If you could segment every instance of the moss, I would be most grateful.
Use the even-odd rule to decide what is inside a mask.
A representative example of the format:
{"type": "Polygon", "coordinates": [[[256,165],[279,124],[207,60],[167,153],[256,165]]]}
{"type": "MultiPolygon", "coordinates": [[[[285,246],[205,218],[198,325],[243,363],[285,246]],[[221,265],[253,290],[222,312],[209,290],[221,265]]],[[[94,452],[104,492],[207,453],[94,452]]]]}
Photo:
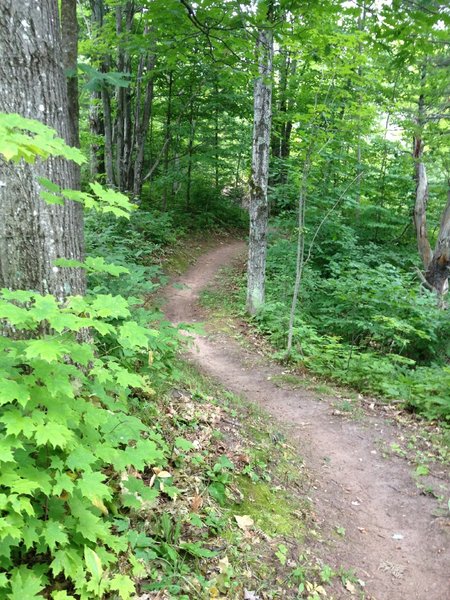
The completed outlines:
{"type": "Polygon", "coordinates": [[[252,482],[247,476],[237,476],[237,484],[243,496],[243,502],[233,505],[232,509],[235,514],[248,515],[252,518],[257,526],[270,536],[281,535],[289,535],[298,540],[303,538],[305,525],[298,514],[299,508],[298,501],[294,501],[285,490],[275,489],[265,482],[252,482]]]}

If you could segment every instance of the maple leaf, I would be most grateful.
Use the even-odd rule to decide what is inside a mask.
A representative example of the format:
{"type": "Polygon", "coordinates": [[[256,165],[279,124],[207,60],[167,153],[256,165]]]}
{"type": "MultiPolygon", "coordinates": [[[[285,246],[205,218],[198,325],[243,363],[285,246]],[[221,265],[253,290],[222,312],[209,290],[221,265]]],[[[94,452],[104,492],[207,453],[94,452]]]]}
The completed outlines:
{"type": "MultiPolygon", "coordinates": [[[[43,415],[42,416],[37,424],[35,419],[36,428],[34,435],[37,445],[44,445],[48,444],[55,448],[57,447],[64,448],[74,439],[74,434],[64,425],[53,420],[44,420],[43,415]]],[[[34,418],[37,411],[33,411],[33,418],[34,418]]]]}
{"type": "Polygon", "coordinates": [[[25,406],[30,398],[29,390],[25,385],[17,383],[18,382],[8,379],[3,379],[0,389],[0,405],[12,402],[15,400],[17,400],[21,406],[25,406]]]}
{"type": "Polygon", "coordinates": [[[126,317],[130,316],[130,312],[128,308],[128,303],[126,299],[120,296],[104,295],[98,294],[91,304],[91,307],[99,317],[107,317],[111,318],[126,317]]]}
{"type": "Polygon", "coordinates": [[[64,530],[64,526],[60,523],[54,520],[50,519],[44,523],[42,533],[45,542],[52,551],[56,548],[57,544],[61,546],[65,546],[68,541],[68,537],[64,530]]]}
{"type": "Polygon", "coordinates": [[[135,587],[130,577],[120,574],[116,574],[110,583],[110,589],[118,592],[122,600],[129,600],[135,592],[135,587]]]}
{"type": "Polygon", "coordinates": [[[38,593],[45,589],[42,580],[37,574],[22,565],[14,572],[10,580],[11,592],[7,597],[10,600],[36,600],[42,600],[42,596],[38,593]]]}
{"type": "Polygon", "coordinates": [[[27,346],[25,350],[25,356],[29,359],[41,359],[47,362],[53,362],[59,360],[63,355],[67,353],[67,347],[55,338],[47,337],[47,338],[31,340],[27,342],[27,346]]]}
{"type": "Polygon", "coordinates": [[[107,478],[101,472],[87,471],[83,475],[83,477],[77,480],[77,486],[83,496],[88,498],[92,501],[97,498],[102,498],[110,499],[112,495],[108,486],[102,482],[107,478]]]}

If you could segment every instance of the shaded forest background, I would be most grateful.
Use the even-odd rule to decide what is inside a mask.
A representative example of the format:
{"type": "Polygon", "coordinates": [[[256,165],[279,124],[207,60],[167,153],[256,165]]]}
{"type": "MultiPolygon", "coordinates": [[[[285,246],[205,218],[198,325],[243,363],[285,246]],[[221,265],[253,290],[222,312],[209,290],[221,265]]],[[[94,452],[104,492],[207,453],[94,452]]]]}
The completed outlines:
{"type": "MultiPolygon", "coordinates": [[[[119,254],[129,248],[128,261],[144,250],[145,243],[164,244],[187,230],[243,226],[251,191],[249,187],[253,107],[253,82],[258,73],[255,52],[258,31],[265,27],[273,32],[275,48],[272,87],[272,120],[269,186],[271,225],[268,254],[266,302],[255,321],[275,345],[317,373],[365,391],[400,399],[431,417],[449,415],[449,321],[443,298],[437,304],[426,278],[448,197],[448,11],[438,2],[418,6],[414,3],[288,2],[277,4],[268,21],[268,6],[263,3],[256,12],[243,3],[199,2],[194,8],[186,2],[116,3],[96,1],[82,6],[80,24],[81,141],[91,158],[83,177],[111,184],[137,200],[139,207],[126,234],[121,231],[119,246],[98,222],[90,225],[88,242],[94,252],[119,254]],[[299,301],[291,312],[299,246],[304,260],[299,301]]],[[[448,263],[438,292],[445,292],[448,263]]]]}

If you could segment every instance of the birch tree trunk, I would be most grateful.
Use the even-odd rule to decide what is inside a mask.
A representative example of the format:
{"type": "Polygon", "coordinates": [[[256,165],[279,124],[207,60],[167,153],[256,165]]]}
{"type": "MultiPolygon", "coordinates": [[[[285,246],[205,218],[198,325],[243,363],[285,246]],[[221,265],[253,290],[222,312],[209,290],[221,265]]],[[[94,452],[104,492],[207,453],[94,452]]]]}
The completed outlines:
{"type": "Polygon", "coordinates": [[[272,109],[272,91],[271,82],[273,63],[273,35],[270,28],[261,28],[258,33],[256,49],[257,55],[259,76],[254,83],[254,112],[252,162],[252,173],[250,183],[250,222],[248,268],[247,297],[247,310],[252,316],[263,306],[265,298],[265,278],[268,218],[269,212],[267,193],[268,181],[270,140],[272,109]]]}
{"type": "MultiPolygon", "coordinates": [[[[73,164],[63,159],[54,158],[31,165],[21,162],[13,166],[0,163],[0,287],[33,290],[43,293],[50,293],[62,299],[71,294],[84,294],[85,280],[81,269],[59,269],[52,264],[59,257],[83,260],[83,218],[81,204],[66,201],[64,206],[46,204],[40,197],[39,177],[47,178],[64,188],[75,187],[77,176],[73,164]]],[[[57,0],[21,0],[1,0],[0,8],[0,112],[18,113],[25,117],[36,119],[52,127],[68,142],[72,139],[69,124],[67,88],[61,60],[62,53],[60,25],[57,0]]]]}

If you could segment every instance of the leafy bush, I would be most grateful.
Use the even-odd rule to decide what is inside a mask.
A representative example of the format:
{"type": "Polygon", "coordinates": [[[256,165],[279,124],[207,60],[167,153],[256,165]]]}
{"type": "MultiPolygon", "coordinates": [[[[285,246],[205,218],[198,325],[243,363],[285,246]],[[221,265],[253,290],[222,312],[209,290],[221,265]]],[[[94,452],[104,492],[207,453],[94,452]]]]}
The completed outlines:
{"type": "Polygon", "coordinates": [[[319,283],[316,298],[314,320],[319,331],[332,333],[347,341],[359,346],[377,350],[381,353],[397,353],[419,362],[427,362],[445,355],[445,340],[450,340],[450,323],[446,313],[437,308],[434,295],[425,290],[420,290],[414,277],[389,264],[383,264],[373,267],[357,260],[346,263],[333,263],[332,268],[333,275],[319,283]]]}
{"type": "MultiPolygon", "coordinates": [[[[0,290],[0,435],[0,510],[0,595],[11,600],[42,598],[43,593],[55,600],[103,598],[107,593],[117,592],[122,599],[130,598],[135,590],[131,577],[143,569],[129,549],[130,536],[119,535],[112,517],[120,511],[152,506],[159,493],[158,478],[153,478],[154,485],[145,485],[140,475],[149,466],[163,466],[170,451],[161,436],[129,412],[132,395],[148,396],[153,393],[149,375],[166,370],[178,343],[176,331],[165,322],[157,329],[144,327],[129,318],[137,299],[98,293],[85,297],[69,297],[62,303],[54,297],[23,290],[16,291],[0,290]]],[[[36,157],[61,156],[82,163],[84,159],[78,150],[69,148],[45,125],[16,116],[0,114],[0,152],[6,160],[35,162],[36,157]]],[[[68,197],[95,211],[95,223],[109,222],[110,232],[115,231],[108,214],[128,218],[133,207],[123,194],[92,184],[90,192],[63,190],[50,181],[41,180],[43,200],[61,205],[68,197]]],[[[85,268],[95,278],[129,272],[124,266],[107,264],[102,255],[82,262],[60,259],[59,267],[85,268]]],[[[124,261],[132,247],[124,242],[124,261]]],[[[159,315],[145,315],[155,325],[159,315]]],[[[107,243],[106,238],[99,236],[98,246],[107,243]]]]}
{"type": "MultiPolygon", "coordinates": [[[[391,259],[391,251],[372,242],[360,244],[353,229],[338,220],[326,225],[326,236],[322,230],[309,262],[305,267],[294,326],[294,357],[313,372],[365,392],[402,400],[413,410],[432,418],[450,419],[450,389],[448,385],[448,363],[450,355],[450,322],[447,312],[438,309],[434,295],[421,288],[414,271],[399,267],[401,263],[411,264],[410,259],[406,260],[404,251],[399,251],[395,261],[391,259]]],[[[257,326],[283,354],[286,344],[295,269],[295,222],[291,214],[285,213],[274,219],[274,231],[267,261],[267,304],[255,319],[257,326]]]]}
{"type": "MultiPolygon", "coordinates": [[[[139,565],[127,552],[127,540],[114,534],[111,517],[120,507],[135,506],[137,496],[142,502],[150,504],[155,501],[159,491],[145,486],[141,480],[127,473],[127,469],[142,471],[149,465],[164,465],[167,448],[162,438],[135,417],[128,414],[128,399],[133,392],[152,393],[148,375],[131,372],[119,355],[102,354],[92,340],[82,343],[77,339],[82,332],[95,331],[101,339],[110,337],[130,365],[148,351],[150,340],[161,335],[154,330],[148,330],[129,320],[129,306],[125,299],[108,295],[98,295],[86,298],[72,297],[63,306],[52,297],[24,291],[11,292],[3,290],[0,299],[0,317],[8,329],[22,332],[21,340],[0,336],[1,368],[0,410],[1,450],[0,500],[2,511],[0,564],[4,572],[0,579],[0,585],[7,598],[37,598],[40,591],[52,581],[58,580],[58,591],[52,592],[52,599],[72,598],[74,593],[84,599],[101,598],[108,591],[117,590],[122,598],[129,598],[135,587],[127,574],[113,574],[112,567],[120,560],[121,569],[137,570],[139,565]]],[[[153,351],[150,362],[159,362],[158,354],[153,351]]]]}

